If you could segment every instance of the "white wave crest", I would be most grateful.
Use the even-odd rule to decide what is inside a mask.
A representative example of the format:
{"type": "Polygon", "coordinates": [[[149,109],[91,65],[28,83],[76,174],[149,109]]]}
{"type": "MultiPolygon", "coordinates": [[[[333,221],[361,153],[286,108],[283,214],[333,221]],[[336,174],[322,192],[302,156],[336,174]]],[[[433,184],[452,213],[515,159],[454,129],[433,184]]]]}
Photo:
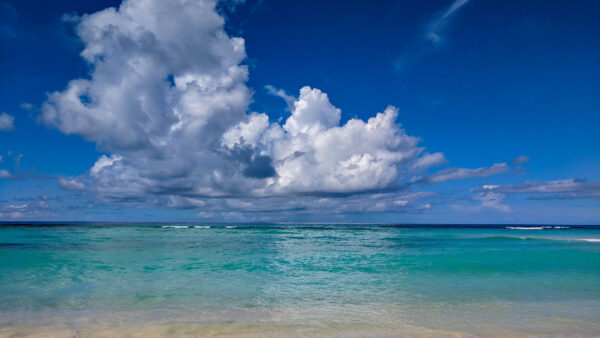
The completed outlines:
{"type": "Polygon", "coordinates": [[[506,227],[506,229],[517,230],[542,230],[546,227],[506,227]]]}

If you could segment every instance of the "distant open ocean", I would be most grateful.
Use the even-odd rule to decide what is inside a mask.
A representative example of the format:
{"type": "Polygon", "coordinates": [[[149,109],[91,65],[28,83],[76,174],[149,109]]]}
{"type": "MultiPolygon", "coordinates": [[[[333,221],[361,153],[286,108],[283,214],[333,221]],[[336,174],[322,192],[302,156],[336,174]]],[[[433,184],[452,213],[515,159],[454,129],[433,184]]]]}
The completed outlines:
{"type": "Polygon", "coordinates": [[[0,224],[0,337],[17,335],[92,336],[216,336],[220,335],[265,336],[600,336],[600,226],[539,226],[499,225],[495,226],[291,224],[110,223],[70,224],[0,224]]]}

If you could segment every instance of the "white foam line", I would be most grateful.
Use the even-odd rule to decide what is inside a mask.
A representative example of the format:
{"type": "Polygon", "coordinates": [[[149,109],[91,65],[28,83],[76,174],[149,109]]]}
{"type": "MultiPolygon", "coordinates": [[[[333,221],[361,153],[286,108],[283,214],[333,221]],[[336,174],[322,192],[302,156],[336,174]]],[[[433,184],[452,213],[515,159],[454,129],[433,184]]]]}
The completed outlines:
{"type": "Polygon", "coordinates": [[[589,238],[585,239],[577,239],[581,241],[592,242],[600,242],[600,239],[596,238],[589,238]]]}
{"type": "Polygon", "coordinates": [[[506,227],[506,229],[517,230],[542,230],[545,228],[543,227],[506,227]]]}

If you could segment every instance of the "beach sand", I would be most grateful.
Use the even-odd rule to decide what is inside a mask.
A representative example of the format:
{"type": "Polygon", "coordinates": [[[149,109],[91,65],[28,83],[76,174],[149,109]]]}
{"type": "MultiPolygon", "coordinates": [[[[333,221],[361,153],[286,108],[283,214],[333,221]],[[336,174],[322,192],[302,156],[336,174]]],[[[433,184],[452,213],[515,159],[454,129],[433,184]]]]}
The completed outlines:
{"type": "MultiPolygon", "coordinates": [[[[117,326],[93,325],[78,328],[61,326],[20,327],[6,327],[0,328],[0,338],[19,337],[43,338],[47,337],[60,338],[83,337],[97,338],[112,337],[150,338],[169,337],[243,337],[247,338],[262,337],[600,337],[600,334],[575,332],[571,333],[565,332],[550,333],[543,329],[538,332],[532,331],[522,332],[494,326],[475,326],[464,331],[456,331],[430,328],[408,325],[373,325],[369,323],[330,323],[308,324],[288,324],[266,323],[257,324],[243,323],[221,323],[203,324],[180,322],[169,322],[158,324],[138,324],[127,326],[117,326]]],[[[593,325],[591,322],[585,325],[593,325]]]]}

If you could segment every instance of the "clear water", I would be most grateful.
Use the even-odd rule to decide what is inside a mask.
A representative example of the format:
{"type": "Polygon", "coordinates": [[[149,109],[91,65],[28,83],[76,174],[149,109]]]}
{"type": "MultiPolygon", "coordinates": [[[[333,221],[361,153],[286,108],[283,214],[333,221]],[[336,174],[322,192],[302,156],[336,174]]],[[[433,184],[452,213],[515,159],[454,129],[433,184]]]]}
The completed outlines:
{"type": "Polygon", "coordinates": [[[355,225],[272,225],[142,224],[72,224],[48,226],[0,226],[0,328],[38,327],[77,330],[108,328],[123,330],[150,325],[192,324],[223,328],[228,327],[284,327],[283,332],[295,334],[341,332],[345,329],[392,333],[405,332],[494,335],[521,334],[600,336],[600,229],[547,228],[530,230],[495,228],[403,227],[355,225]]]}

